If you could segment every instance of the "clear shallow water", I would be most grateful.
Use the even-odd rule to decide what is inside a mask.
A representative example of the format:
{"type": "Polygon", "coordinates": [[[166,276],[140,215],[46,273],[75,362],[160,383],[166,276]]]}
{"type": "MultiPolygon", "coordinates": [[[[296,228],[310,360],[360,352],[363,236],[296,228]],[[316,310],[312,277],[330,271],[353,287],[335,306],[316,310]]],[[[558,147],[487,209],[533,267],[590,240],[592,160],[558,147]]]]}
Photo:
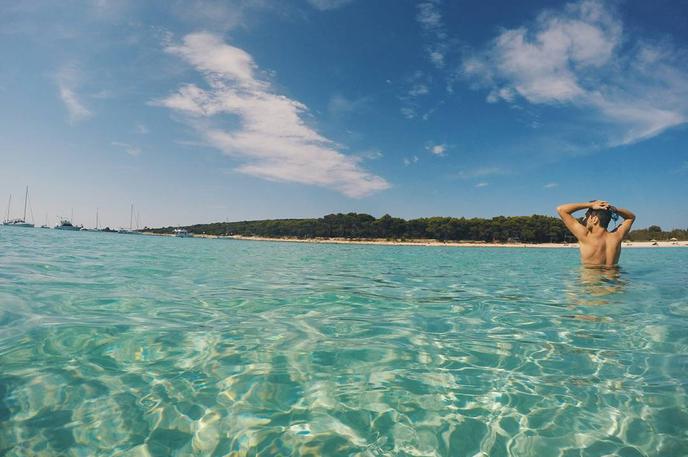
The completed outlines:
{"type": "Polygon", "coordinates": [[[688,249],[625,249],[619,276],[579,269],[576,250],[527,250],[325,245],[164,238],[0,227],[0,456],[336,455],[483,456],[688,456],[688,249]]]}

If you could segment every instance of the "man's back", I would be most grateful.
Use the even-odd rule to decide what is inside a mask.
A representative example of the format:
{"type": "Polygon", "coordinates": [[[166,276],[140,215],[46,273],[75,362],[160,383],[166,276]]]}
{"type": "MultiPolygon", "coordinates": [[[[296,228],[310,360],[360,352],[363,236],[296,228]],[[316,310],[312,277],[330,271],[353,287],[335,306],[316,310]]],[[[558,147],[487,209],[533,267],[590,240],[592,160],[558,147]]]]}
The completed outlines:
{"type": "Polygon", "coordinates": [[[617,264],[620,256],[621,246],[621,240],[615,233],[611,233],[605,230],[604,232],[596,235],[589,233],[587,237],[579,240],[579,246],[581,257],[581,261],[584,265],[599,266],[612,266],[617,264]]]}
{"type": "Polygon", "coordinates": [[[618,209],[610,205],[605,201],[598,201],[584,203],[572,203],[559,206],[557,210],[564,224],[578,240],[581,256],[581,262],[588,266],[613,266],[617,264],[620,256],[621,244],[624,237],[629,231],[635,219],[635,214],[625,209],[618,209]],[[623,223],[610,232],[607,228],[612,217],[616,217],[620,214],[624,219],[623,223]],[[572,212],[587,209],[586,215],[582,223],[572,216],[572,212]]]}

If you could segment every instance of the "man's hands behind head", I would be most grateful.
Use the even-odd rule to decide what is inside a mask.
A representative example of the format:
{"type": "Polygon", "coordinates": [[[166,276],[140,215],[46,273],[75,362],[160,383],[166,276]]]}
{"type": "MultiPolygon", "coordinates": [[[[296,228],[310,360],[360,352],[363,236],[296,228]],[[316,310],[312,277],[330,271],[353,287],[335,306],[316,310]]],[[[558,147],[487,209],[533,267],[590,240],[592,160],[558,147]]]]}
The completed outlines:
{"type": "Polygon", "coordinates": [[[591,209],[596,210],[609,210],[613,207],[606,201],[601,200],[598,200],[591,202],[591,209]]]}

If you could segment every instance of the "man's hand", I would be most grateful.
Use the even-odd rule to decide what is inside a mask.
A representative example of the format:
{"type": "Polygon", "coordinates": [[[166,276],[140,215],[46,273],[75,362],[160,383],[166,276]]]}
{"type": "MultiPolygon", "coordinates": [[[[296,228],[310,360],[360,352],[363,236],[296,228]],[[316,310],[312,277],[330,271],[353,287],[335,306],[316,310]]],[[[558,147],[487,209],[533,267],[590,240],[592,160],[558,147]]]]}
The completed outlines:
{"type": "Polygon", "coordinates": [[[590,205],[591,209],[596,210],[603,210],[607,208],[608,204],[608,202],[601,200],[596,200],[590,203],[592,204],[590,205]]]}
{"type": "Polygon", "coordinates": [[[594,210],[608,210],[610,209],[610,205],[607,201],[597,200],[593,202],[592,201],[590,208],[594,210]]]}

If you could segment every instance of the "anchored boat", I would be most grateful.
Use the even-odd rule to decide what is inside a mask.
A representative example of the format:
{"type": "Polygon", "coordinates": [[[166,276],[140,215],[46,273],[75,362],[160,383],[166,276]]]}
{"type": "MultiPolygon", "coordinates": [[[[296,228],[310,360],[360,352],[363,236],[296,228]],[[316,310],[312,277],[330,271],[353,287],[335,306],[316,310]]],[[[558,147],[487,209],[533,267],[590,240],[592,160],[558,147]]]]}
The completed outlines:
{"type": "Polygon", "coordinates": [[[174,236],[177,237],[192,237],[192,234],[187,231],[188,230],[181,228],[179,228],[174,230],[174,236]]]}
{"type": "Polygon", "coordinates": [[[65,218],[61,218],[59,224],[54,227],[54,228],[58,230],[77,231],[81,230],[83,228],[80,226],[74,226],[70,220],[65,218]]]}
{"type": "Polygon", "coordinates": [[[6,219],[1,223],[6,226],[25,227],[34,227],[34,224],[26,222],[26,215],[28,196],[28,187],[27,185],[25,194],[24,209],[23,218],[19,219],[10,219],[10,213],[12,196],[10,195],[9,199],[6,219]]]}

